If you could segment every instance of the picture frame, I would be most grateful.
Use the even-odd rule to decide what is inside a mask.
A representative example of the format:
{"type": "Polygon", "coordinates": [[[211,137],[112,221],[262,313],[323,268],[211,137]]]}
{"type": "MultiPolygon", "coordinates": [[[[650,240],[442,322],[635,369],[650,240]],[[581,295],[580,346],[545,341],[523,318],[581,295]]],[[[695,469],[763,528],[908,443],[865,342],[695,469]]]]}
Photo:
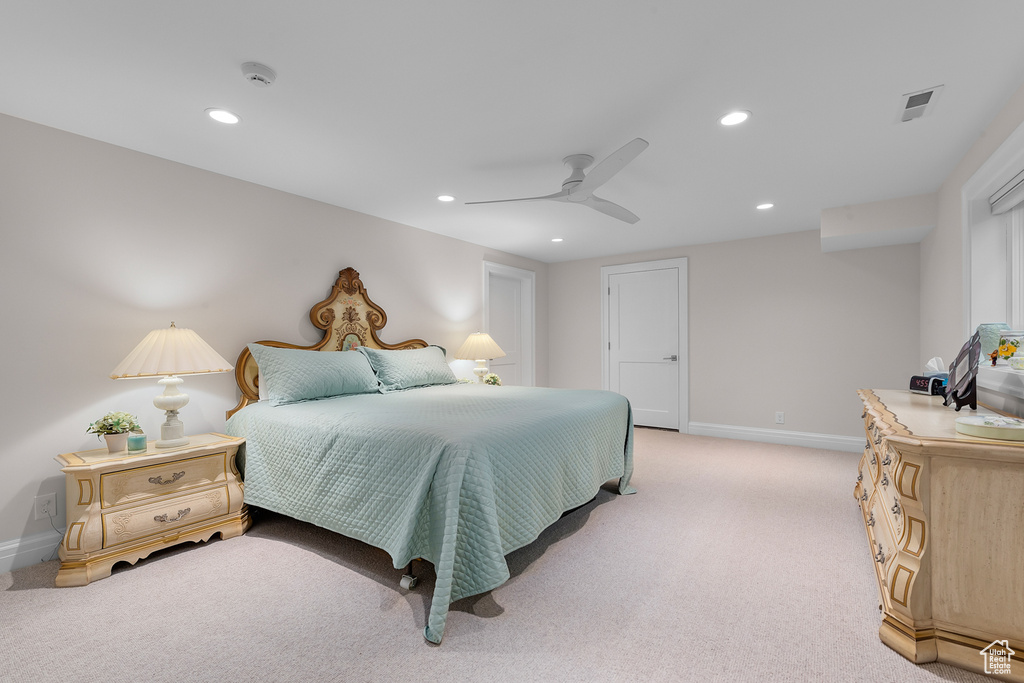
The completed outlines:
{"type": "Polygon", "coordinates": [[[957,412],[966,404],[973,410],[977,410],[977,377],[981,355],[981,344],[980,333],[976,331],[963,346],[950,366],[947,389],[943,403],[946,407],[952,405],[957,412]]]}

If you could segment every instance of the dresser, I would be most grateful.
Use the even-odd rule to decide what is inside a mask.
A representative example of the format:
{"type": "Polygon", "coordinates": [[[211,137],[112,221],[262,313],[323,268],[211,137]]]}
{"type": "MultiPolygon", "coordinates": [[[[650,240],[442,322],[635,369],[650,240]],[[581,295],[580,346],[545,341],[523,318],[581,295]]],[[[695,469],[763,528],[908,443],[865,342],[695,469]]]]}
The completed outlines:
{"type": "Polygon", "coordinates": [[[118,562],[134,563],[155,551],[180,543],[205,541],[218,532],[224,540],[241,534],[252,524],[242,496],[242,485],[235,462],[236,454],[245,439],[212,433],[190,436],[187,446],[159,450],[152,441],[139,453],[108,453],[106,448],[58,455],[56,459],[62,466],[66,479],[67,530],[59,548],[60,566],[56,579],[56,586],[80,586],[110,575],[112,566],[118,562]]]}
{"type": "Polygon", "coordinates": [[[861,509],[876,576],[882,621],[879,632],[882,642],[915,663],[939,661],[984,673],[989,663],[998,664],[993,653],[1011,651],[1009,666],[1000,668],[1003,680],[1024,681],[1024,442],[987,440],[956,433],[955,418],[973,412],[966,408],[958,413],[942,405],[942,398],[901,391],[860,390],[867,441],[860,462],[854,493],[861,509]]]}

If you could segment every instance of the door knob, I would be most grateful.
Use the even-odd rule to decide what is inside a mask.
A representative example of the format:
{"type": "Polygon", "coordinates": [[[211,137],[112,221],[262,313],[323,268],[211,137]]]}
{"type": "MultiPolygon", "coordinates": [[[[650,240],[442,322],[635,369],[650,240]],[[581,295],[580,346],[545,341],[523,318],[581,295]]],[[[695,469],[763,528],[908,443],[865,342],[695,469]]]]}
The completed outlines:
{"type": "Polygon", "coordinates": [[[662,359],[664,360],[677,361],[677,356],[678,355],[674,354],[670,356],[662,359]]]}

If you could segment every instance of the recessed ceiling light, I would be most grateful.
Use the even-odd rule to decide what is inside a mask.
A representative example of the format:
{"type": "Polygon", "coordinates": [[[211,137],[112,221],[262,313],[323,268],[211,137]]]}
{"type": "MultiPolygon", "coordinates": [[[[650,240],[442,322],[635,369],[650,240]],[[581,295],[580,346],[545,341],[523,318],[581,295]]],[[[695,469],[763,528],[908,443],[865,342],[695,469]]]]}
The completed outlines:
{"type": "Polygon", "coordinates": [[[563,238],[554,238],[550,241],[557,243],[562,242],[563,240],[563,238]]]}
{"type": "Polygon", "coordinates": [[[726,126],[733,126],[742,123],[747,120],[751,115],[750,111],[741,110],[739,111],[730,112],[719,119],[719,124],[726,126]]]}
{"type": "Polygon", "coordinates": [[[240,120],[239,116],[227,110],[216,108],[210,108],[205,111],[211,118],[219,122],[229,124],[237,124],[240,120]]]}
{"type": "Polygon", "coordinates": [[[455,200],[455,197],[450,195],[440,195],[436,198],[442,202],[451,202],[455,200]]]}
{"type": "Polygon", "coordinates": [[[770,209],[774,207],[774,203],[763,203],[756,206],[757,210],[765,210],[770,209]]]}

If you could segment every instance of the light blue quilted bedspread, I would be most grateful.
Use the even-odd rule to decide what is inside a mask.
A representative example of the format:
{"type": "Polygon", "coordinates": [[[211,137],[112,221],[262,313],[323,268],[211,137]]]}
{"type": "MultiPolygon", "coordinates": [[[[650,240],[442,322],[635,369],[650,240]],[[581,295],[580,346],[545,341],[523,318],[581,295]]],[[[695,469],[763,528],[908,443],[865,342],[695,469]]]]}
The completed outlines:
{"type": "Polygon", "coordinates": [[[629,483],[633,467],[633,423],[628,400],[613,392],[450,384],[385,394],[361,394],[273,407],[263,402],[248,406],[228,420],[227,433],[245,437],[244,496],[247,503],[303,520],[386,550],[398,569],[419,557],[433,563],[437,578],[424,637],[435,643],[441,642],[450,602],[496,588],[510,578],[504,555],[531,542],[565,511],[588,502],[605,482],[617,478],[619,493],[634,493],[629,483]]]}

